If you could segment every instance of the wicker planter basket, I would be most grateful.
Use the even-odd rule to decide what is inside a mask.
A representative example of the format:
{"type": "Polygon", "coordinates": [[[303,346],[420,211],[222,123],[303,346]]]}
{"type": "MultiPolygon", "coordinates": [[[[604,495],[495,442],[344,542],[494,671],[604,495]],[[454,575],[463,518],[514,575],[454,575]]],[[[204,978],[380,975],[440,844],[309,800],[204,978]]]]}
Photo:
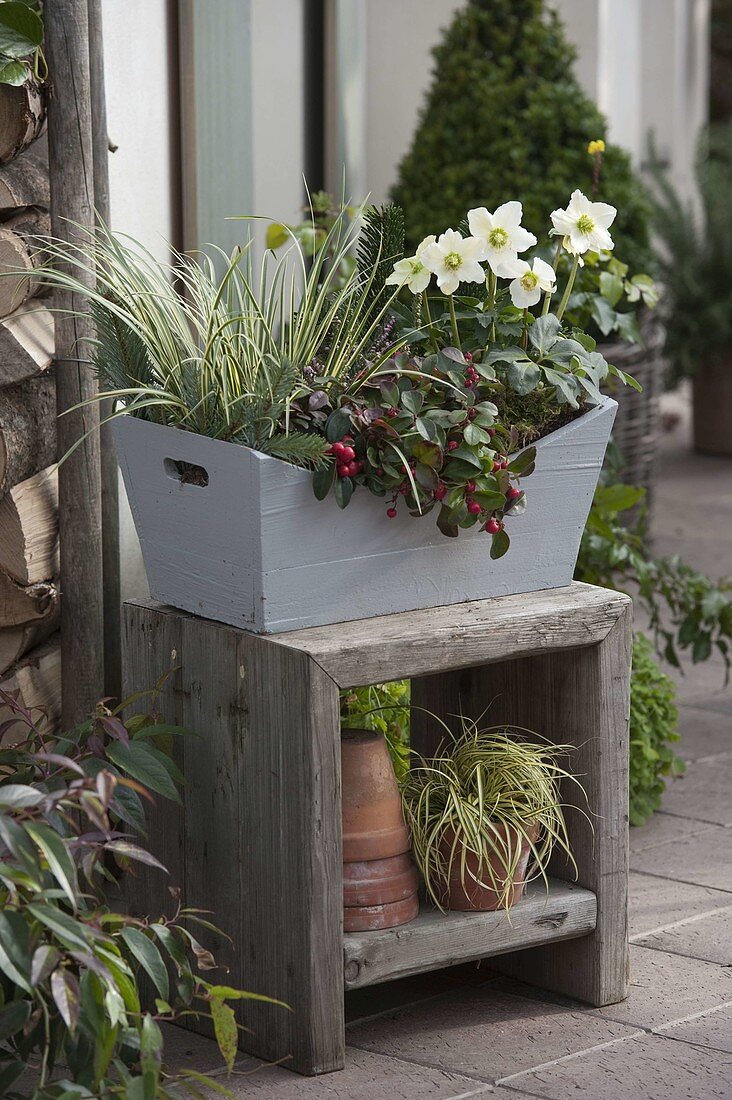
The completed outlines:
{"type": "Polygon", "coordinates": [[[651,503],[655,468],[655,461],[660,431],[660,399],[664,386],[665,363],[662,357],[664,330],[659,321],[652,319],[643,324],[644,345],[631,345],[620,343],[602,345],[600,349],[607,360],[635,378],[642,387],[642,393],[619,385],[606,388],[618,402],[612,438],[624,462],[621,477],[623,482],[646,488],[648,492],[647,501],[651,503]]]}

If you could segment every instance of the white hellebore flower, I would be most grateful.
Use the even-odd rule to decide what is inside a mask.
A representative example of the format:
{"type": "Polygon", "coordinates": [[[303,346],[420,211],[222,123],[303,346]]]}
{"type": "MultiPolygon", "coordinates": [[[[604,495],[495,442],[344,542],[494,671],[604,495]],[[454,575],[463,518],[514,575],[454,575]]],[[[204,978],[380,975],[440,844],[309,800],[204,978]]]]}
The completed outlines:
{"type": "Polygon", "coordinates": [[[430,235],[423,240],[418,247],[414,256],[400,260],[395,263],[393,272],[385,281],[387,285],[407,286],[413,294],[417,295],[426,290],[433,274],[424,264],[422,258],[424,250],[436,240],[435,235],[430,235]]]}
{"type": "Polygon", "coordinates": [[[485,247],[483,259],[487,260],[495,275],[508,278],[515,274],[515,262],[518,254],[537,243],[537,238],[520,225],[523,213],[521,202],[511,201],[499,206],[492,214],[484,207],[472,209],[468,213],[468,220],[471,234],[481,239],[485,247]]]}
{"type": "Polygon", "coordinates": [[[421,255],[422,263],[436,275],[439,288],[445,294],[451,295],[455,292],[461,282],[484,282],[485,274],[479,263],[484,257],[484,246],[482,241],[472,237],[463,238],[460,233],[448,228],[436,241],[426,245],[421,255]]]}
{"type": "Polygon", "coordinates": [[[525,309],[536,305],[543,293],[555,291],[556,275],[552,267],[543,260],[537,257],[531,266],[527,261],[517,260],[516,277],[509,285],[509,291],[513,304],[518,308],[525,309]]]}
{"type": "Polygon", "coordinates": [[[564,247],[574,255],[580,255],[589,250],[596,251],[613,250],[614,243],[608,231],[617,214],[617,209],[607,203],[591,202],[580,190],[574,190],[566,210],[559,209],[550,214],[555,231],[564,237],[564,247]]]}

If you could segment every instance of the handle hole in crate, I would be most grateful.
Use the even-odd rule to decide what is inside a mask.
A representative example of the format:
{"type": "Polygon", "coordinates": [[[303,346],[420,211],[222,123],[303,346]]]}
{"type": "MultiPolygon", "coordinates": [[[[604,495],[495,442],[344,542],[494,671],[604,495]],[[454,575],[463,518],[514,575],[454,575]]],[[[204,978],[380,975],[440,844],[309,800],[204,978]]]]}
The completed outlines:
{"type": "Polygon", "coordinates": [[[183,484],[189,484],[205,488],[209,483],[209,475],[206,469],[199,465],[181,460],[166,458],[163,463],[167,476],[183,484]]]}

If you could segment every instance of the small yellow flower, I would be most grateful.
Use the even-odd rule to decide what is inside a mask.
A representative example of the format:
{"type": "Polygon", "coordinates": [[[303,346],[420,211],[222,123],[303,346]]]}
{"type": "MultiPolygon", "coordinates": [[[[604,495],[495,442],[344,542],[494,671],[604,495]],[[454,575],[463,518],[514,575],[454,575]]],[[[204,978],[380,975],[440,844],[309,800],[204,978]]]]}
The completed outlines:
{"type": "Polygon", "coordinates": [[[589,142],[587,149],[588,154],[595,156],[594,155],[605,152],[605,142],[600,139],[598,140],[594,140],[589,142]]]}

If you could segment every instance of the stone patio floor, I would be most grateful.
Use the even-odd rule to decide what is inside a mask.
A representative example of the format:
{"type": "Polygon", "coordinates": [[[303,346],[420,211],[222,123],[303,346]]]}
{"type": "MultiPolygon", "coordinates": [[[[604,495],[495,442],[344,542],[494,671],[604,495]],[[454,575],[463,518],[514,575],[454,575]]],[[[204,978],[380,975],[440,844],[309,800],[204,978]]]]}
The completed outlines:
{"type": "MultiPolygon", "coordinates": [[[[269,1100],[383,1100],[451,1100],[490,1095],[502,1100],[538,1097],[565,1100],[581,1091],[591,1100],[707,1100],[732,1097],[732,687],[725,688],[722,661],[713,659],[678,676],[682,739],[678,752],[689,763],[685,776],[670,783],[662,808],[644,827],[631,829],[631,994],[625,1003],[595,1010],[491,974],[486,965],[457,968],[368,989],[348,997],[347,1063],[344,1072],[307,1079],[242,1055],[230,1079],[218,1078],[238,1096],[269,1100]]],[[[655,549],[660,553],[676,553],[713,576],[732,575],[732,460],[701,457],[689,451],[686,418],[665,438],[654,512],[655,549]]],[[[214,1043],[175,1028],[168,1028],[170,1062],[203,1071],[221,1064],[214,1043]]]]}

